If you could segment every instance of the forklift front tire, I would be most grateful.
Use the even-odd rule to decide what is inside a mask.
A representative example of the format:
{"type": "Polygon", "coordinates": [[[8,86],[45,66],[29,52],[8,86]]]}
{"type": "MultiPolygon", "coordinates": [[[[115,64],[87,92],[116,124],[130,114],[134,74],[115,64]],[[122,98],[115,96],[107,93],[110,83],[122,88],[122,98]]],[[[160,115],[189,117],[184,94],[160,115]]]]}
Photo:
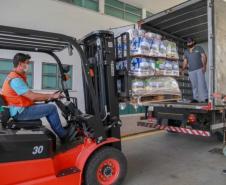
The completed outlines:
{"type": "Polygon", "coordinates": [[[223,142],[224,138],[223,131],[218,131],[214,133],[216,137],[219,142],[223,142]]]}
{"type": "Polygon", "coordinates": [[[93,154],[90,159],[89,159],[85,169],[84,176],[84,185],[121,185],[125,178],[127,170],[127,162],[125,157],[123,153],[119,150],[115,148],[111,147],[103,147],[93,154]]]}

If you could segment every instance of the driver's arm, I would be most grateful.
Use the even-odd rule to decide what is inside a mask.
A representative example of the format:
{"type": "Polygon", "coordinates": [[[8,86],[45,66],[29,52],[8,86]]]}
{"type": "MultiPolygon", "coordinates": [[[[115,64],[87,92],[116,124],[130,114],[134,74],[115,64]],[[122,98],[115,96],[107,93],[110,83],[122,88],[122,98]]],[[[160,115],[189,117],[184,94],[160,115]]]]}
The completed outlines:
{"type": "Polygon", "coordinates": [[[54,99],[54,94],[49,94],[37,93],[30,90],[29,91],[23,94],[22,96],[23,96],[33,101],[34,102],[46,101],[47,100],[54,99]]]}
{"type": "Polygon", "coordinates": [[[10,85],[15,92],[19,95],[23,96],[33,101],[33,102],[44,101],[53,99],[57,99],[59,96],[59,94],[58,93],[52,94],[48,94],[36,93],[31,91],[26,83],[19,78],[16,78],[11,80],[10,85]]]}

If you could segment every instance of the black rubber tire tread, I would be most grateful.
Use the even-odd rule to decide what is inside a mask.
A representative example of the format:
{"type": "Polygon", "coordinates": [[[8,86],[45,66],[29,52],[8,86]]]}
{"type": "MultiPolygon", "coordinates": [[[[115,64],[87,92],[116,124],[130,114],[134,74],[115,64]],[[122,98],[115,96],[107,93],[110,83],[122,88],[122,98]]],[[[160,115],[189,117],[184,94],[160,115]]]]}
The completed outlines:
{"type": "Polygon", "coordinates": [[[214,133],[214,134],[216,138],[219,142],[223,142],[224,138],[224,136],[223,131],[218,131],[214,133]]]}
{"type": "Polygon", "coordinates": [[[107,146],[105,146],[96,151],[91,157],[88,161],[85,168],[84,173],[84,185],[100,185],[97,179],[96,174],[97,169],[101,162],[109,158],[112,158],[118,161],[120,165],[120,172],[118,180],[113,184],[111,185],[122,185],[127,173],[127,162],[126,158],[123,153],[119,150],[113,147],[107,146]]]}

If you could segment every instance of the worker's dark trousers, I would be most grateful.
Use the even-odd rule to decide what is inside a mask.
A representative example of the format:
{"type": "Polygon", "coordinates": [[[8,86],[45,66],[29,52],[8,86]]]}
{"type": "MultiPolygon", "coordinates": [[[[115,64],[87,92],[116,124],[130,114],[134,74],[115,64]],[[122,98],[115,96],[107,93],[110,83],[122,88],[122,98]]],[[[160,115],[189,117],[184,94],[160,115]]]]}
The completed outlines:
{"type": "Polygon", "coordinates": [[[46,117],[51,127],[57,135],[61,138],[65,137],[67,132],[66,131],[62,126],[56,106],[53,104],[36,104],[38,105],[33,105],[24,109],[22,113],[18,114],[13,118],[16,120],[34,120],[46,117]]]}
{"type": "Polygon", "coordinates": [[[189,72],[189,77],[192,85],[193,95],[193,99],[194,99],[200,102],[205,101],[207,98],[208,100],[208,91],[206,83],[204,71],[203,73],[202,68],[200,68],[200,69],[189,72]]]}

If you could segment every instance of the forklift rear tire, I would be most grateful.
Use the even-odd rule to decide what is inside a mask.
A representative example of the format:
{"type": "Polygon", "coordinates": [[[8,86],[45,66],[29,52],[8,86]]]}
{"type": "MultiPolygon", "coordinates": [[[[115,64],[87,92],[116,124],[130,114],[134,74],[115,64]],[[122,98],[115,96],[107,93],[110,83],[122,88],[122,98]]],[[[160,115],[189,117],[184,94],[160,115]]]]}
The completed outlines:
{"type": "Polygon", "coordinates": [[[124,180],[125,177],[127,172],[127,161],[123,153],[119,150],[115,148],[111,147],[103,147],[92,155],[90,159],[89,159],[85,169],[84,176],[84,184],[87,185],[121,185],[124,180]]]}

